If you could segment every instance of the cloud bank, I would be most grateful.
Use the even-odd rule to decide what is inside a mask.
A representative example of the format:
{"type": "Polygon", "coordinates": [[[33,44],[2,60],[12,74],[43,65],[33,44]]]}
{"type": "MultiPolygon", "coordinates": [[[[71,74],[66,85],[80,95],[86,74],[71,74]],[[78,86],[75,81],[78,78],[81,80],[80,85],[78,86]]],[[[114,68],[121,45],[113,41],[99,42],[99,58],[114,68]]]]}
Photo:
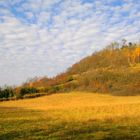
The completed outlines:
{"type": "Polygon", "coordinates": [[[100,49],[111,42],[120,40],[124,38],[130,41],[137,41],[140,37],[140,0],[68,0],[1,0],[0,3],[0,85],[8,84],[9,85],[19,84],[26,80],[27,78],[37,76],[45,76],[43,75],[53,76],[57,74],[66,70],[70,66],[84,57],[90,54],[96,50],[100,49]]]}

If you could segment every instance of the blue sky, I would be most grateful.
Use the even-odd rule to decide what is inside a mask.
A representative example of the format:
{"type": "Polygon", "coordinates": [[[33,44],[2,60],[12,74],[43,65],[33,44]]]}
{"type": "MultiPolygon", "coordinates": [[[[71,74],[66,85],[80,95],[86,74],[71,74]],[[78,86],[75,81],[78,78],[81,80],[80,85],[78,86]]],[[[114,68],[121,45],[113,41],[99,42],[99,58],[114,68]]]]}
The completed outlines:
{"type": "Polygon", "coordinates": [[[0,0],[0,84],[1,86],[6,84],[11,85],[15,85],[20,84],[29,78],[37,76],[53,76],[57,74],[66,70],[70,66],[84,57],[92,53],[97,50],[101,49],[111,42],[114,41],[119,41],[124,38],[130,41],[138,41],[140,38],[140,0],[0,0]]]}

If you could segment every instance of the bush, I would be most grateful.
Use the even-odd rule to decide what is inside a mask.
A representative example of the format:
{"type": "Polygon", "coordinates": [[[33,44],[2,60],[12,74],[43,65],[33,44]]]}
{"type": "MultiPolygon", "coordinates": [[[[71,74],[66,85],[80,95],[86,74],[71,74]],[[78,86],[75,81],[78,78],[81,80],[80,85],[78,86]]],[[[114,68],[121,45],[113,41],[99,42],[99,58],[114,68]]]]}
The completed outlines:
{"type": "Polygon", "coordinates": [[[0,89],[0,98],[6,98],[13,97],[14,96],[14,92],[12,88],[8,87],[7,87],[3,89],[0,89]]]}
{"type": "Polygon", "coordinates": [[[23,87],[22,89],[21,87],[20,94],[21,96],[25,96],[23,95],[28,94],[37,93],[39,91],[35,88],[33,87],[29,88],[31,87],[23,87]]]}
{"type": "Polygon", "coordinates": [[[36,93],[34,94],[27,94],[23,96],[23,99],[28,98],[34,98],[42,96],[47,95],[46,93],[36,93]]]}
{"type": "Polygon", "coordinates": [[[59,91],[60,91],[60,87],[58,86],[53,86],[48,89],[48,93],[55,93],[59,91]]]}
{"type": "Polygon", "coordinates": [[[68,77],[66,82],[69,82],[74,80],[73,76],[70,76],[68,77]]]}

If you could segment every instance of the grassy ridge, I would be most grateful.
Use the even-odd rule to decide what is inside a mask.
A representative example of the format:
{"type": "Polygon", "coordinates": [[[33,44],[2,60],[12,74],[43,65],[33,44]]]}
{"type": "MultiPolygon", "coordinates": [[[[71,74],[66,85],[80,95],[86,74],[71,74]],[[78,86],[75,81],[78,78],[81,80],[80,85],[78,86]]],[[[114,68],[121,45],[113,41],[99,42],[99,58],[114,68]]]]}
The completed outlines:
{"type": "Polygon", "coordinates": [[[70,94],[59,94],[41,97],[34,99],[28,99],[15,101],[1,102],[0,105],[0,140],[9,140],[13,139],[18,140],[26,139],[35,140],[33,139],[59,140],[66,139],[77,140],[84,139],[82,140],[99,139],[115,139],[120,140],[129,139],[133,139],[140,140],[140,96],[118,97],[107,95],[103,95],[88,93],[72,93],[70,94]]]}

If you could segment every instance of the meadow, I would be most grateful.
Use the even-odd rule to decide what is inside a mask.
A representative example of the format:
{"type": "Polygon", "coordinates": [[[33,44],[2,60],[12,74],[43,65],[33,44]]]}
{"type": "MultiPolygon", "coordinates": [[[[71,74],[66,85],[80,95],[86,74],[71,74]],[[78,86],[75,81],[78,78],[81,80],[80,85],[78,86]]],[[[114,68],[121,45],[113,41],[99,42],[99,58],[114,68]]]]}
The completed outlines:
{"type": "Polygon", "coordinates": [[[14,101],[10,101],[0,102],[0,140],[63,140],[124,140],[140,140],[140,96],[114,96],[107,94],[92,93],[78,92],[72,92],[70,93],[63,93],[50,95],[32,99],[27,99],[14,101]]]}

